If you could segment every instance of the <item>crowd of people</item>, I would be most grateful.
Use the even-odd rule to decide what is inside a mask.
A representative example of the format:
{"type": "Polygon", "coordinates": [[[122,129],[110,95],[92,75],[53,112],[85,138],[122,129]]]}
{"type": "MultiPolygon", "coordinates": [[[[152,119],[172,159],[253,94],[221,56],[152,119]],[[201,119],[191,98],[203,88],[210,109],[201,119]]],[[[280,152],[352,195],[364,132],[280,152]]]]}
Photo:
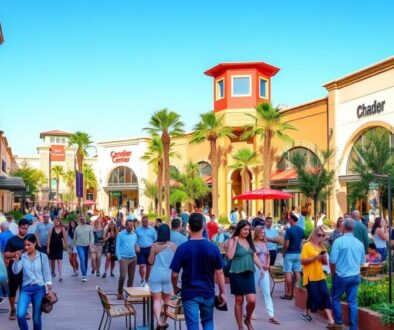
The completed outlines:
{"type": "Polygon", "coordinates": [[[345,292],[350,313],[350,330],[357,329],[357,292],[360,281],[360,267],[366,263],[382,263],[387,258],[389,234],[386,220],[377,217],[370,229],[373,242],[368,239],[369,229],[357,210],[337,220],[334,230],[329,236],[324,225],[318,225],[308,238],[304,234],[305,219],[294,207],[288,214],[282,233],[273,227],[273,219],[259,211],[255,217],[237,219],[234,209],[230,216],[231,225],[227,228],[220,227],[215,216],[198,209],[189,215],[185,210],[178,219],[176,212],[168,225],[158,218],[151,224],[147,216],[137,217],[130,213],[122,219],[98,216],[92,221],[82,215],[65,226],[59,216],[45,210],[36,213],[37,219],[22,218],[17,224],[8,213],[4,222],[0,224],[0,248],[7,266],[8,286],[1,287],[0,296],[7,296],[10,304],[10,320],[17,319],[20,329],[27,329],[28,307],[32,303],[34,329],[41,329],[41,302],[45,292],[51,294],[53,280],[63,281],[62,263],[63,251],[67,251],[74,276],[81,276],[81,282],[87,282],[89,257],[91,274],[104,279],[108,274],[115,278],[114,269],[118,263],[119,273],[117,289],[118,299],[124,300],[123,289],[127,278],[127,287],[133,286],[137,264],[141,282],[137,285],[149,287],[152,297],[154,314],[158,330],[166,329],[168,325],[161,315],[162,305],[168,303],[173,294],[181,296],[187,329],[199,329],[199,321],[204,329],[214,329],[213,312],[215,306],[221,310],[227,309],[225,289],[225,282],[230,283],[230,292],[234,297],[234,315],[238,329],[253,329],[256,302],[263,301],[270,323],[281,324],[275,315],[270,289],[270,267],[282,262],[286,280],[285,293],[279,298],[289,300],[294,298],[295,286],[302,277],[302,285],[307,289],[308,297],[301,318],[308,322],[312,321],[311,313],[321,310],[325,312],[328,322],[327,329],[342,329],[343,323],[341,314],[340,299],[345,292]],[[327,272],[332,275],[332,291],[328,290],[326,279],[327,272]],[[256,299],[256,290],[261,287],[262,299],[256,299]],[[280,246],[283,258],[277,258],[280,246]],[[15,303],[18,290],[19,294],[17,308],[15,303]],[[214,293],[216,284],[220,293],[214,293]],[[100,263],[104,257],[105,265],[100,263]]]}

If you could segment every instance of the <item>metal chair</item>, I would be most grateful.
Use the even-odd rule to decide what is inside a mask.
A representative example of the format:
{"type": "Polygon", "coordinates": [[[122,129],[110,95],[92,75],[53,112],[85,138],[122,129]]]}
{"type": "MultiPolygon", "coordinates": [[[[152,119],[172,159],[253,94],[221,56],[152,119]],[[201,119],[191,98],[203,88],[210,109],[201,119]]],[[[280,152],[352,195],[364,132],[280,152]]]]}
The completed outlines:
{"type": "Polygon", "coordinates": [[[388,276],[384,274],[383,273],[384,266],[382,262],[381,264],[369,264],[365,269],[364,267],[361,271],[361,278],[366,281],[371,281],[369,282],[384,280],[388,276]]]}
{"type": "Polygon", "coordinates": [[[161,315],[169,318],[173,320],[174,320],[174,329],[177,330],[177,321],[179,324],[179,330],[181,330],[181,322],[186,320],[185,319],[185,318],[183,310],[182,302],[180,298],[178,298],[178,299],[170,301],[168,304],[164,304],[162,308],[161,315]]]}
{"type": "Polygon", "coordinates": [[[271,296],[272,296],[275,286],[278,283],[284,283],[286,282],[285,278],[285,274],[283,270],[283,269],[280,268],[275,266],[270,266],[269,268],[269,272],[273,285],[271,291],[271,296]]]}
{"type": "Polygon", "coordinates": [[[110,329],[112,318],[125,317],[126,324],[126,328],[131,329],[131,316],[133,316],[134,322],[134,329],[136,329],[136,312],[134,308],[131,303],[124,301],[120,303],[114,303],[109,300],[108,296],[117,296],[117,294],[107,294],[103,292],[99,286],[96,286],[96,289],[103,307],[103,313],[101,319],[100,324],[98,329],[100,330],[103,324],[103,326],[103,329],[110,329]],[[103,323],[105,315],[106,316],[104,324],[103,323]],[[108,327],[106,326],[108,321],[108,327]]]}

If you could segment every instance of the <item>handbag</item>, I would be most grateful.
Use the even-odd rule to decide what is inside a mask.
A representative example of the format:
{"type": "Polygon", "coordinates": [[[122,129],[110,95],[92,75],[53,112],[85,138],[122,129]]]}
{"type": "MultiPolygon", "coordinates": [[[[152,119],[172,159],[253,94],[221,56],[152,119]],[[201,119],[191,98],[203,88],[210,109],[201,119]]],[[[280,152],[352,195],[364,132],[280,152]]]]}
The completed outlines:
{"type": "Polygon", "coordinates": [[[0,254],[0,285],[3,285],[8,283],[8,279],[7,268],[6,268],[4,260],[2,256],[0,254]]]}
{"type": "MultiPolygon", "coordinates": [[[[52,291],[52,295],[49,295],[47,292],[44,296],[42,300],[41,307],[42,312],[46,313],[50,313],[52,311],[54,303],[58,302],[58,298],[56,293],[52,291]]],[[[42,255],[40,252],[41,267],[42,275],[45,282],[45,280],[43,270],[42,255]]]]}

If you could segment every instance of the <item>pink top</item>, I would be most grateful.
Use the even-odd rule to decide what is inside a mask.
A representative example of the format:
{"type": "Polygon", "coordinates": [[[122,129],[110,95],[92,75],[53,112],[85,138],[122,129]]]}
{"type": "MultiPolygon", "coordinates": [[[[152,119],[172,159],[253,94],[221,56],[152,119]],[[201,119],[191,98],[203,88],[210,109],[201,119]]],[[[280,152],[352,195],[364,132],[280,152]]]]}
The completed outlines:
{"type": "Polygon", "coordinates": [[[269,250],[268,249],[265,243],[261,242],[257,243],[255,243],[256,253],[259,258],[261,263],[263,267],[265,267],[269,266],[268,263],[269,250]]]}

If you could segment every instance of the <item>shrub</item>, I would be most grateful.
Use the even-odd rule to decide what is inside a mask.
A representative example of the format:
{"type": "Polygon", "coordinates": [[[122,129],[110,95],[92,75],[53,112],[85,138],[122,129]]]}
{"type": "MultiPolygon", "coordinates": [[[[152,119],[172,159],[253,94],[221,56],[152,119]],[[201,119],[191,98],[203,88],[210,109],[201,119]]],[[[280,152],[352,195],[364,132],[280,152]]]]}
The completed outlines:
{"type": "Polygon", "coordinates": [[[154,212],[150,212],[145,216],[147,216],[149,220],[155,220],[158,216],[158,214],[154,212]]]}
{"type": "Polygon", "coordinates": [[[63,220],[66,220],[64,221],[68,223],[72,220],[76,220],[77,222],[78,216],[76,213],[69,213],[68,215],[67,213],[67,217],[63,220]]]}
{"type": "Polygon", "coordinates": [[[381,319],[381,323],[384,325],[391,326],[389,325],[394,325],[394,303],[388,304],[390,303],[383,303],[381,304],[376,304],[371,307],[372,309],[377,311],[382,315],[381,319]]]}
{"type": "Polygon", "coordinates": [[[311,218],[306,218],[305,221],[305,230],[304,228],[305,236],[308,237],[309,237],[312,232],[314,228],[313,222],[312,222],[311,218]]]}
{"type": "Polygon", "coordinates": [[[15,221],[16,221],[20,220],[23,216],[23,214],[21,212],[17,211],[9,211],[11,212],[7,212],[14,217],[15,221]]]}
{"type": "Polygon", "coordinates": [[[230,223],[227,216],[221,215],[220,214],[218,221],[219,224],[222,225],[228,226],[230,223]]]}

